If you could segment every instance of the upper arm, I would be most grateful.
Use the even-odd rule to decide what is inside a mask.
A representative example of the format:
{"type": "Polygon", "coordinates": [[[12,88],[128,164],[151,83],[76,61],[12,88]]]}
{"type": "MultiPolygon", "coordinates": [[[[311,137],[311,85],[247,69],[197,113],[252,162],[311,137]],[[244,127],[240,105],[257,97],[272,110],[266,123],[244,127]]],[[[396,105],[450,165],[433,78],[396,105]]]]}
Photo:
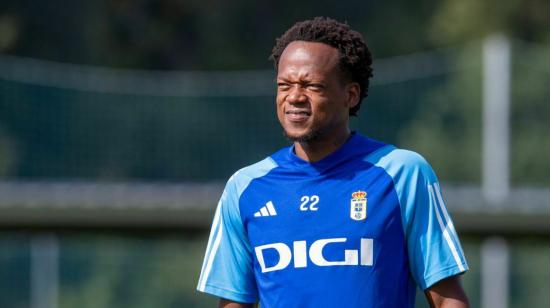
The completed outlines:
{"type": "Polygon", "coordinates": [[[254,303],[258,301],[258,291],[254,275],[254,262],[252,250],[245,227],[246,219],[242,217],[240,209],[240,197],[252,180],[264,176],[271,170],[278,166],[271,156],[259,162],[244,168],[235,173],[229,180],[218,204],[213,223],[197,290],[222,298],[241,303],[254,303]]]}
{"type": "Polygon", "coordinates": [[[420,172],[416,180],[416,187],[411,194],[414,198],[407,203],[404,213],[404,219],[405,233],[410,261],[410,265],[413,276],[422,289],[426,289],[442,279],[462,273],[469,269],[456,231],[452,219],[449,214],[444,203],[439,183],[430,168],[420,172]]]}
{"type": "Polygon", "coordinates": [[[235,301],[252,303],[257,301],[258,294],[253,271],[252,251],[242,222],[238,205],[239,193],[234,179],[232,178],[228,182],[220,200],[216,211],[200,277],[197,290],[223,298],[231,299],[235,301]]]}
{"type": "Polygon", "coordinates": [[[467,271],[468,267],[459,239],[452,220],[446,208],[439,183],[431,167],[419,154],[409,154],[408,161],[404,168],[402,179],[406,181],[403,185],[408,187],[399,192],[402,196],[400,200],[404,230],[410,262],[411,271],[418,285],[424,290],[441,280],[467,271]]]}
{"type": "Polygon", "coordinates": [[[370,159],[377,165],[381,167],[392,177],[399,202],[402,222],[411,273],[419,287],[424,290],[443,279],[465,272],[468,268],[454,225],[445,205],[437,178],[431,167],[421,156],[414,152],[387,147],[370,159]]]}
{"type": "Polygon", "coordinates": [[[431,308],[432,307],[443,307],[464,308],[469,307],[469,303],[466,295],[462,287],[460,280],[460,276],[452,276],[447,278],[436,283],[424,291],[431,308]]]}

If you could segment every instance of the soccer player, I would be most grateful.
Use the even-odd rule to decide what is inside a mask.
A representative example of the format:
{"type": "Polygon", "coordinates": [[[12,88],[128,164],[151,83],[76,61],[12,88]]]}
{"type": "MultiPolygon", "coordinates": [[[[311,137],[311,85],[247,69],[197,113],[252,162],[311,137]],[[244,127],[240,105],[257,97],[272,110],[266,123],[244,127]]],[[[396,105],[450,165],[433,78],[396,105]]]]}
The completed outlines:
{"type": "Polygon", "coordinates": [[[416,287],[423,289],[431,307],[468,307],[468,302],[458,277],[468,269],[459,240],[443,201],[439,183],[430,166],[420,155],[363,136],[349,130],[349,117],[356,115],[362,101],[367,95],[369,79],[372,75],[370,51],[359,33],[332,19],[318,18],[297,23],[278,39],[272,53],[277,73],[277,115],[284,132],[293,144],[252,165],[238,171],[228,181],[217,208],[197,289],[220,298],[219,307],[252,307],[259,301],[262,308],[283,307],[414,307],[416,287]]]}

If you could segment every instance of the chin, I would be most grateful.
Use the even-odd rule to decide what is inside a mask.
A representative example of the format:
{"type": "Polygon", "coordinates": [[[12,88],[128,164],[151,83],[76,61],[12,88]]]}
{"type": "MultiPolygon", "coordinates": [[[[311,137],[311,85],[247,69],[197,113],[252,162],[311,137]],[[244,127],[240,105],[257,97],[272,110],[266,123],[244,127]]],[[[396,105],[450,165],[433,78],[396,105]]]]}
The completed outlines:
{"type": "Polygon", "coordinates": [[[304,132],[298,133],[291,133],[286,130],[283,130],[285,137],[289,140],[293,142],[309,142],[317,140],[321,137],[322,133],[318,130],[312,130],[304,132]]]}

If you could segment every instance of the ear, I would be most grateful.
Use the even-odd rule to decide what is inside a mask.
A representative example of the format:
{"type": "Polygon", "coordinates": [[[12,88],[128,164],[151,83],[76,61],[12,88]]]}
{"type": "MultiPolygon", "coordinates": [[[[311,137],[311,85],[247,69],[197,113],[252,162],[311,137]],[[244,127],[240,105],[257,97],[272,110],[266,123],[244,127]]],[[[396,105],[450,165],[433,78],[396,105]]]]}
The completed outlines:
{"type": "Polygon", "coordinates": [[[353,108],[354,107],[359,103],[360,93],[360,85],[356,82],[352,82],[347,85],[346,91],[347,93],[347,104],[349,108],[353,108]]]}

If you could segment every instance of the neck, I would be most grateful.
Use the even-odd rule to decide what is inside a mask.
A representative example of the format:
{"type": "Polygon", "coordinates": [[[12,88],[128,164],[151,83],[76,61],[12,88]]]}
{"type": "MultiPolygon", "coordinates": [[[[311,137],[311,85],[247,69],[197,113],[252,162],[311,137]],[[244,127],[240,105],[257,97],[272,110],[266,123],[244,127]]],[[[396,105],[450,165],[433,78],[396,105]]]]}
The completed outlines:
{"type": "Polygon", "coordinates": [[[336,134],[322,138],[306,142],[295,142],[295,154],[299,157],[309,162],[316,162],[324,158],[332,153],[341,147],[347,140],[350,136],[350,131],[348,127],[345,130],[336,134]]]}

